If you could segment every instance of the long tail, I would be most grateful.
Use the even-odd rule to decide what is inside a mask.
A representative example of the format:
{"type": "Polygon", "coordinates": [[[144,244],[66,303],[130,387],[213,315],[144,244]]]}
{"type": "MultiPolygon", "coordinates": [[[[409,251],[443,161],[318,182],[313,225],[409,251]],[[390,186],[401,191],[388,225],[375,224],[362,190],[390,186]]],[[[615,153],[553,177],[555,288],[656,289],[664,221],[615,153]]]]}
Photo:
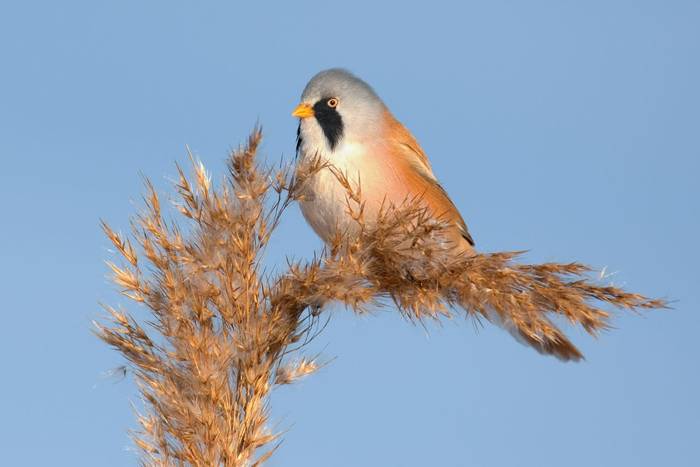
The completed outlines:
{"type": "Polygon", "coordinates": [[[515,338],[515,340],[522,344],[533,348],[542,355],[552,355],[562,361],[579,361],[584,358],[582,354],[571,341],[548,320],[546,320],[551,326],[552,330],[546,335],[542,335],[537,338],[531,336],[521,331],[511,319],[507,318],[502,318],[500,314],[493,310],[489,310],[486,317],[489,321],[505,330],[515,338]]]}
{"type": "Polygon", "coordinates": [[[543,355],[552,355],[564,362],[572,361],[576,362],[583,359],[583,355],[569,339],[548,320],[544,318],[551,326],[551,330],[545,335],[537,336],[538,338],[533,337],[521,331],[512,320],[508,318],[504,318],[494,310],[489,310],[486,314],[486,320],[505,330],[519,342],[527,347],[531,347],[543,355]]]}

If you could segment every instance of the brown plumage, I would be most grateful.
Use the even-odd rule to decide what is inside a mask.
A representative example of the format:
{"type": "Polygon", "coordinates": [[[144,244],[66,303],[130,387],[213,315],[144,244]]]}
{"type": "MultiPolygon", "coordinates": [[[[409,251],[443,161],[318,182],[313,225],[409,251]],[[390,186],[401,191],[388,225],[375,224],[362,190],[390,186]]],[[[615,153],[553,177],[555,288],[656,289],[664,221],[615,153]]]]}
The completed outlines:
{"type": "Polygon", "coordinates": [[[384,150],[380,158],[390,164],[396,164],[396,171],[400,180],[404,182],[405,193],[401,193],[406,197],[414,197],[418,200],[424,202],[436,218],[454,226],[454,231],[449,230],[451,240],[462,251],[466,253],[473,252],[474,242],[460,213],[444,189],[439,183],[433,172],[427,156],[413,135],[387,110],[384,117],[387,129],[384,150]]]}
{"type": "MultiPolygon", "coordinates": [[[[300,117],[298,156],[301,161],[319,158],[328,166],[314,175],[306,184],[306,198],[301,201],[302,211],[312,227],[328,244],[340,234],[357,234],[357,215],[348,210],[348,190],[354,190],[361,194],[363,221],[372,226],[387,208],[409,208],[413,206],[426,209],[429,217],[422,216],[420,221],[441,223],[440,237],[449,247],[449,255],[469,257],[475,254],[474,241],[459,211],[435,176],[427,156],[416,139],[404,125],[399,122],[369,86],[357,78],[342,70],[331,70],[320,73],[310,81],[294,114],[300,117]]],[[[483,317],[507,330],[519,341],[545,354],[552,354],[564,360],[578,360],[582,356],[562,333],[547,321],[543,326],[556,330],[548,334],[536,330],[524,331],[526,324],[518,325],[509,317],[486,306],[481,313],[483,317]]],[[[461,303],[466,309],[471,304],[461,303]]]]}

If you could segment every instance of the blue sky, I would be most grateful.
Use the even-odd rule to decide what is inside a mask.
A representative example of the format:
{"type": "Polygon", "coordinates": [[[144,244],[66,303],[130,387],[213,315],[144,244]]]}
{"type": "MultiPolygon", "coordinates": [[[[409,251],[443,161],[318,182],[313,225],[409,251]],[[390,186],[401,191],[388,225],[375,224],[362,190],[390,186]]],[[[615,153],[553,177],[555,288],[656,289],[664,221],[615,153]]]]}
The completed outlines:
{"type": "MultiPolygon", "coordinates": [[[[271,465],[344,466],[616,466],[700,465],[697,443],[700,426],[698,255],[700,187],[700,2],[581,1],[397,2],[198,2],[172,1],[4,2],[0,8],[0,114],[1,156],[0,303],[3,319],[0,436],[6,465],[122,466],[138,463],[126,431],[135,426],[129,403],[137,398],[133,383],[101,376],[123,361],[90,333],[91,321],[101,315],[97,302],[127,304],[107,281],[103,260],[112,258],[97,221],[102,217],[123,231],[139,205],[142,172],[166,195],[187,143],[217,177],[223,174],[226,151],[242,141],[257,120],[266,128],[265,154],[271,160],[293,158],[295,121],[290,114],[306,81],[319,69],[346,66],[371,83],[395,113],[418,137],[482,251],[529,249],[528,261],[579,260],[613,271],[615,283],[651,295],[675,299],[674,310],[617,316],[614,329],[595,340],[574,329],[570,333],[588,357],[584,363],[567,365],[524,348],[499,329],[478,329],[461,318],[426,330],[406,323],[390,309],[359,318],[340,308],[317,345],[333,363],[296,386],[279,391],[272,400],[273,419],[288,433],[271,465]]],[[[294,207],[281,226],[268,265],[282,265],[285,256],[309,257],[320,244],[294,207]]]]}

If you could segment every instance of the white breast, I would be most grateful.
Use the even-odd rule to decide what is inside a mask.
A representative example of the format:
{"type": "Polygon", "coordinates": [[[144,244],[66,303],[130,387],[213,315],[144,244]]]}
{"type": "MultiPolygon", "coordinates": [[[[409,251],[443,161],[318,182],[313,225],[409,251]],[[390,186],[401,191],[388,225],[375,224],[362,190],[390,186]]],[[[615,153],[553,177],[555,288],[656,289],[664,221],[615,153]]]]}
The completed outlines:
{"type": "MultiPolygon", "coordinates": [[[[304,187],[304,200],[300,203],[302,212],[308,222],[319,236],[326,242],[330,241],[338,231],[343,232],[356,229],[357,225],[350,215],[348,209],[348,193],[333,172],[344,174],[354,189],[361,185],[363,193],[376,177],[372,156],[362,144],[349,141],[341,141],[338,147],[330,154],[320,154],[331,164],[332,168],[326,168],[320,171],[307,181],[304,187]]],[[[305,152],[303,146],[300,152],[302,156],[305,152]]],[[[358,207],[351,203],[352,208],[358,207]]]]}

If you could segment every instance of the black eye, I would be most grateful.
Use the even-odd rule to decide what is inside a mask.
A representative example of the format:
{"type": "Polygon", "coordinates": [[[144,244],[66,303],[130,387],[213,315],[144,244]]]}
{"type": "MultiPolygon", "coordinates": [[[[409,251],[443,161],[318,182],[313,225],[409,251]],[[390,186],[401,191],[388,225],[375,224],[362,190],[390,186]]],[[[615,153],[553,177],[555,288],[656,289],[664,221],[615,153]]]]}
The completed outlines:
{"type": "Polygon", "coordinates": [[[332,108],[336,108],[338,106],[339,102],[337,98],[330,98],[327,102],[328,107],[332,108]]]}

